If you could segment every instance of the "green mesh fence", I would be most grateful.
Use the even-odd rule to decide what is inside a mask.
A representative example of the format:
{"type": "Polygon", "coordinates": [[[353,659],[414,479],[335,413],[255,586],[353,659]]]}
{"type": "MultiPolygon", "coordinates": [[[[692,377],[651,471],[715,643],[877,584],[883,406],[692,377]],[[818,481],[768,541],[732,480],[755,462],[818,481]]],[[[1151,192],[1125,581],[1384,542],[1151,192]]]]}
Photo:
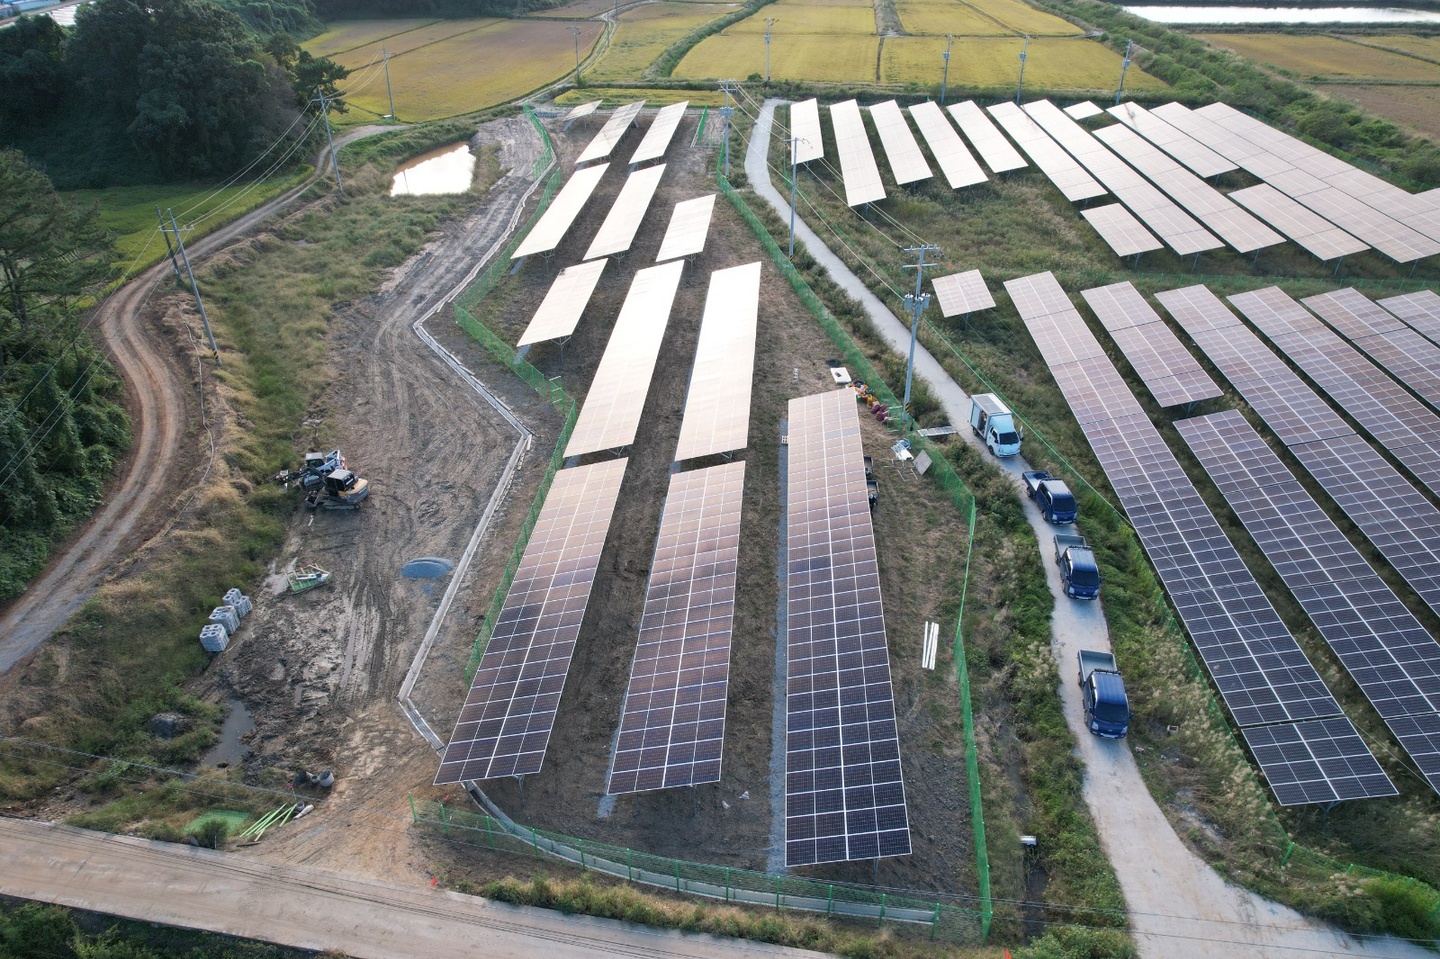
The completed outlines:
{"type": "Polygon", "coordinates": [[[973,946],[982,942],[989,924],[989,915],[976,908],[926,897],[921,893],[886,892],[792,876],[767,874],[745,869],[690,862],[537,829],[484,814],[450,808],[441,803],[417,801],[411,798],[412,822],[442,833],[453,841],[541,860],[559,860],[579,864],[581,868],[672,891],[734,903],[828,914],[868,923],[901,922],[928,926],[934,939],[973,946]]]}

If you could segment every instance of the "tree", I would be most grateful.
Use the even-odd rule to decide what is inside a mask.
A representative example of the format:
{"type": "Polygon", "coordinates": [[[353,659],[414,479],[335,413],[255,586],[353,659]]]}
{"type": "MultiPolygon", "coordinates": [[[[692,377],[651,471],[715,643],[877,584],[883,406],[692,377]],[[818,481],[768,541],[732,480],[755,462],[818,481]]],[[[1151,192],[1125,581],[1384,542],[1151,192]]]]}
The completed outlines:
{"type": "Polygon", "coordinates": [[[52,18],[44,16],[23,16],[9,28],[0,32],[0,88],[6,91],[0,99],[0,116],[9,121],[22,123],[52,115],[73,91],[73,84],[64,62],[65,31],[52,18]]]}
{"type": "Polygon", "coordinates": [[[305,107],[320,92],[338,112],[345,112],[347,107],[340,95],[338,84],[350,75],[350,70],[325,57],[316,57],[300,48],[288,34],[279,33],[273,35],[267,40],[265,48],[279,66],[290,75],[298,106],[305,107]]]}

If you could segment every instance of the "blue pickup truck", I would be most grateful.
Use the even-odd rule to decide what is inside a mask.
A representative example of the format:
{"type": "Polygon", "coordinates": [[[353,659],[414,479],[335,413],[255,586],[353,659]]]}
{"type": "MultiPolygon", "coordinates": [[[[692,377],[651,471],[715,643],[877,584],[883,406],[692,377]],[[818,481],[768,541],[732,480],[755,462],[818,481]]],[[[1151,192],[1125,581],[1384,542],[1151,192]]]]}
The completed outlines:
{"type": "Polygon", "coordinates": [[[1074,523],[1078,515],[1078,507],[1074,495],[1063,481],[1050,475],[1047,471],[1026,471],[1021,474],[1029,498],[1036,503],[1049,523],[1064,525],[1074,523]]]}
{"type": "Polygon", "coordinates": [[[1082,649],[1077,655],[1081,690],[1087,728],[1095,735],[1104,738],[1118,739],[1126,736],[1131,715],[1123,680],[1117,668],[1115,657],[1109,653],[1082,649]]]}
{"type": "Polygon", "coordinates": [[[1083,536],[1060,533],[1054,536],[1055,561],[1060,571],[1066,594],[1072,598],[1086,600],[1097,600],[1100,594],[1101,578],[1096,557],[1083,536]]]}

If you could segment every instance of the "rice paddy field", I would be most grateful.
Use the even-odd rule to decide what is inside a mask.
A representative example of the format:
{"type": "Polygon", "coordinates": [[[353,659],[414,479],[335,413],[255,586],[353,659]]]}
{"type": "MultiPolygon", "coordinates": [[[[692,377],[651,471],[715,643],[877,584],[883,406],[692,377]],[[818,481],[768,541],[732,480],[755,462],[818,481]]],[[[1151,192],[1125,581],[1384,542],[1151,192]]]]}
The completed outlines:
{"type": "MultiPolygon", "coordinates": [[[[1037,90],[1113,91],[1118,83],[1123,58],[1100,43],[1086,39],[1032,38],[1028,51],[1025,76],[1026,87],[1037,90]]],[[[1014,85],[1018,79],[1022,39],[957,37],[951,51],[948,82],[954,87],[990,88],[1014,85]]],[[[938,37],[887,38],[881,54],[880,81],[889,84],[919,83],[934,84],[940,80],[945,39],[938,37]]],[[[1132,65],[1125,77],[1127,91],[1160,91],[1167,85],[1132,65]]]]}
{"type": "Polygon", "coordinates": [[[379,61],[382,56],[382,47],[392,58],[478,30],[503,22],[500,18],[474,18],[468,19],[439,21],[397,34],[376,39],[330,55],[338,61],[343,61],[346,65],[359,64],[351,70],[363,68],[366,64],[379,61]]]}
{"type": "Polygon", "coordinates": [[[772,43],[780,43],[785,36],[804,35],[875,35],[876,25],[873,9],[869,4],[816,6],[805,2],[788,2],[783,1],[765,6],[757,14],[726,29],[729,34],[763,34],[766,29],[765,19],[772,18],[776,21],[772,27],[772,43]]]}
{"type": "Polygon", "coordinates": [[[1290,71],[1302,77],[1386,80],[1397,81],[1440,81],[1440,72],[1436,65],[1416,58],[1329,36],[1243,33],[1239,34],[1197,34],[1199,38],[1275,68],[1290,71]]]}
{"type": "Polygon", "coordinates": [[[562,6],[529,12],[525,16],[540,18],[567,19],[587,19],[606,12],[612,11],[617,5],[616,0],[577,0],[562,6]]]}
{"type": "MultiPolygon", "coordinates": [[[[873,35],[813,35],[793,36],[784,40],[775,36],[771,50],[771,76],[777,80],[798,80],[843,83],[871,83],[875,81],[879,40],[873,35]]],[[[674,72],[675,77],[685,79],[745,78],[753,74],[763,74],[765,69],[765,45],[761,36],[751,33],[733,33],[727,32],[705,39],[683,59],[674,72]]]]}
{"type": "Polygon", "coordinates": [[[406,33],[439,22],[433,19],[392,20],[375,20],[341,21],[329,25],[330,29],[303,44],[304,48],[316,56],[332,56],[371,43],[376,43],[387,38],[401,36],[406,33]]]}
{"type": "Polygon", "coordinates": [[[1440,36],[1423,36],[1385,35],[1383,36],[1368,36],[1363,39],[1365,43],[1407,51],[1416,55],[1440,62],[1440,36]]]}
{"type": "Polygon", "coordinates": [[[733,12],[739,5],[732,3],[653,3],[630,9],[621,14],[619,23],[601,59],[586,75],[587,82],[607,82],[639,79],[647,68],[671,45],[699,27],[733,12]]]}
{"type": "Polygon", "coordinates": [[[1423,86],[1346,84],[1327,87],[1327,92],[1334,96],[1351,102],[1362,108],[1416,132],[1440,139],[1440,112],[1435,108],[1440,99],[1440,89],[1434,86],[1423,86]]]}
{"type": "Polygon", "coordinates": [[[897,0],[897,10],[906,32],[910,34],[957,35],[987,35],[1004,34],[1040,36],[1076,36],[1083,31],[1064,19],[1031,7],[1019,0],[978,0],[974,4],[959,0],[897,0]]]}
{"type": "Polygon", "coordinates": [[[553,103],[558,106],[567,107],[602,99],[604,109],[609,109],[637,100],[644,100],[647,109],[685,101],[694,109],[702,106],[717,107],[723,104],[725,97],[719,89],[701,90],[589,86],[569,90],[553,99],[553,103]]]}

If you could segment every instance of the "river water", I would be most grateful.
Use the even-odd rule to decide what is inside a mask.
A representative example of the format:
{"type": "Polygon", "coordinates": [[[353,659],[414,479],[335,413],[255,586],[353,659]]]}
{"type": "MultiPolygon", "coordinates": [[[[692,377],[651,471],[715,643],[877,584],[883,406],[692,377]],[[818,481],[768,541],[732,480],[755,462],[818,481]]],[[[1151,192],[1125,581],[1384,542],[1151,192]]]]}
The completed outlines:
{"type": "Polygon", "coordinates": [[[1440,11],[1393,7],[1329,7],[1317,8],[1229,6],[1216,5],[1200,6],[1146,6],[1124,6],[1127,12],[1155,22],[1170,24],[1242,24],[1395,23],[1440,23],[1440,11]]]}

